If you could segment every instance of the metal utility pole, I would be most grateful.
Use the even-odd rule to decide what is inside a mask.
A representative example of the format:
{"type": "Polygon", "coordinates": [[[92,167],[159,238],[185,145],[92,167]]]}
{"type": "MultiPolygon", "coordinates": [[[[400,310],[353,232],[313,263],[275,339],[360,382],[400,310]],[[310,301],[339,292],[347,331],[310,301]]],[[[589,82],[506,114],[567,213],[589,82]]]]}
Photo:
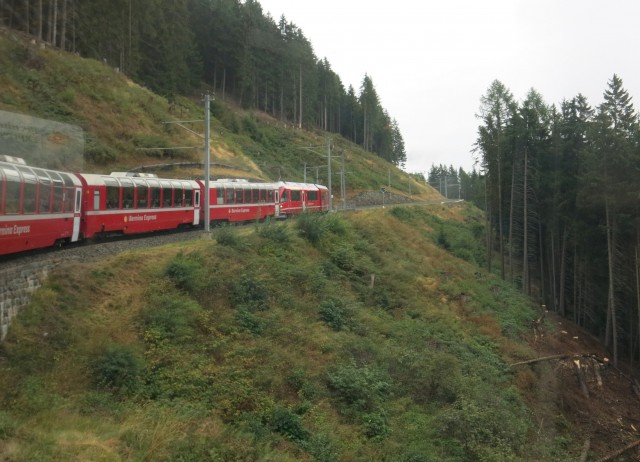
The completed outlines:
{"type": "Polygon", "coordinates": [[[327,147],[327,157],[328,179],[329,201],[329,210],[333,212],[333,203],[332,186],[331,163],[331,138],[328,138],[327,147]]]}
{"type": "Polygon", "coordinates": [[[210,156],[210,94],[205,94],[205,125],[204,148],[204,157],[205,191],[203,200],[204,212],[204,226],[205,232],[210,232],[210,156]]]}
{"type": "Polygon", "coordinates": [[[345,169],[344,150],[342,150],[341,155],[341,198],[342,206],[343,210],[346,209],[346,190],[345,169]]]}

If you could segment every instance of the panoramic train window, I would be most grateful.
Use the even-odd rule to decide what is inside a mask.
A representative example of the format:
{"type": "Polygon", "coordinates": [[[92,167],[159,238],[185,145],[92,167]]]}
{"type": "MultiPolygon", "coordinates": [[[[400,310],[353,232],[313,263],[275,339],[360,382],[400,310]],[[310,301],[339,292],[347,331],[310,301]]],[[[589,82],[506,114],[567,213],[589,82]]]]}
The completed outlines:
{"type": "Polygon", "coordinates": [[[224,204],[224,188],[220,187],[217,187],[216,190],[216,202],[219,206],[220,205],[224,204]]]}
{"type": "Polygon", "coordinates": [[[162,187],[162,206],[167,208],[172,207],[173,197],[173,189],[169,181],[160,180],[160,184],[162,187]]]}
{"type": "Polygon", "coordinates": [[[106,209],[115,209],[120,208],[120,186],[118,182],[114,179],[110,178],[103,178],[106,186],[106,209]]]}
{"type": "MultiPolygon", "coordinates": [[[[267,191],[268,195],[268,201],[269,203],[273,203],[273,202],[278,199],[274,199],[275,191],[273,190],[269,190],[267,191]]],[[[276,195],[275,197],[277,197],[276,195]]]]}
{"type": "Polygon", "coordinates": [[[317,201],[318,199],[318,191],[307,191],[307,200],[310,201],[317,201]]]}
{"type": "Polygon", "coordinates": [[[157,180],[149,179],[147,182],[150,188],[150,207],[155,208],[159,208],[161,205],[161,191],[159,183],[157,180]]]}
{"type": "Polygon", "coordinates": [[[133,208],[134,204],[134,186],[132,180],[125,178],[120,178],[120,183],[122,187],[122,208],[133,208]]]}
{"type": "Polygon", "coordinates": [[[240,204],[244,203],[244,198],[243,189],[239,188],[238,188],[236,189],[235,190],[235,202],[236,204],[240,204]]]}
{"type": "Polygon", "coordinates": [[[36,212],[36,206],[37,182],[35,174],[29,169],[25,167],[18,166],[18,168],[22,173],[24,183],[23,192],[23,203],[22,214],[32,213],[31,214],[36,212]]]}
{"type": "Polygon", "coordinates": [[[145,180],[134,180],[136,187],[137,193],[136,208],[148,208],[148,201],[149,189],[145,180]]]}
{"type": "Polygon", "coordinates": [[[182,185],[180,182],[176,181],[172,181],[171,183],[174,191],[174,200],[173,207],[182,207],[183,205],[184,194],[182,189],[182,185]]]}
{"type": "Polygon", "coordinates": [[[40,213],[50,213],[51,209],[51,180],[47,173],[43,170],[39,169],[32,169],[36,174],[38,178],[39,184],[39,189],[38,200],[39,204],[38,211],[40,213]]]}
{"type": "Polygon", "coordinates": [[[297,190],[292,190],[291,193],[291,200],[294,201],[301,201],[301,191],[297,190]]]}
{"type": "Polygon", "coordinates": [[[288,194],[289,191],[288,190],[284,190],[282,193],[280,200],[280,202],[286,202],[290,199],[287,198],[289,197],[288,194]]]}
{"type": "Polygon", "coordinates": [[[64,202],[64,212],[72,212],[74,209],[74,186],[73,182],[68,174],[62,173],[61,172],[61,176],[66,187],[66,188],[63,200],[64,202]]]}
{"type": "Polygon", "coordinates": [[[185,192],[185,205],[186,207],[190,207],[192,205],[193,201],[193,189],[191,185],[187,183],[183,183],[185,192]]]}
{"type": "Polygon", "coordinates": [[[19,213],[20,209],[21,180],[19,174],[13,167],[5,166],[3,169],[6,179],[5,200],[5,214],[15,214],[19,213]]]}
{"type": "Polygon", "coordinates": [[[235,202],[235,193],[233,188],[227,188],[225,191],[225,204],[234,204],[235,202]]]}
{"type": "Polygon", "coordinates": [[[57,172],[50,172],[53,184],[53,213],[62,213],[64,206],[64,184],[62,179],[57,172]]]}

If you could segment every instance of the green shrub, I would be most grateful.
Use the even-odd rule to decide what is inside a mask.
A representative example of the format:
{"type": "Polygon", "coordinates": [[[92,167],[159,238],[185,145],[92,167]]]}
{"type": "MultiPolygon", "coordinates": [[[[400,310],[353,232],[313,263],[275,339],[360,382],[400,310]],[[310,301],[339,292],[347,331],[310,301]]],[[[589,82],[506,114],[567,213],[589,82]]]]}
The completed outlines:
{"type": "Polygon", "coordinates": [[[101,165],[105,165],[116,161],[118,154],[114,149],[108,146],[93,138],[89,138],[85,144],[84,159],[90,162],[101,165]]]}
{"type": "Polygon", "coordinates": [[[125,345],[114,344],[106,347],[91,363],[91,372],[94,384],[100,388],[112,391],[126,393],[135,391],[138,386],[143,369],[143,362],[133,349],[125,345]]]}
{"type": "Polygon", "coordinates": [[[341,300],[331,298],[327,300],[322,301],[320,307],[320,318],[332,329],[339,332],[347,323],[349,319],[349,314],[341,300]]]}
{"type": "Polygon", "coordinates": [[[390,396],[391,390],[391,382],[389,377],[381,371],[369,366],[356,366],[353,362],[349,365],[340,367],[328,374],[328,385],[340,401],[350,408],[356,411],[376,411],[384,398],[390,396]]]}
{"type": "Polygon", "coordinates": [[[365,435],[370,438],[377,439],[381,439],[389,433],[389,429],[387,419],[385,414],[381,412],[373,412],[362,415],[362,424],[365,430],[365,435]]]}
{"type": "Polygon", "coordinates": [[[236,249],[241,247],[241,241],[237,235],[234,231],[231,226],[223,226],[215,232],[214,237],[215,235],[216,242],[220,245],[236,249]]]}
{"type": "Polygon", "coordinates": [[[302,237],[312,244],[315,245],[319,243],[325,231],[323,220],[321,215],[316,213],[303,213],[297,217],[296,224],[299,234],[302,237]]]}
{"type": "Polygon", "coordinates": [[[336,266],[345,271],[350,272],[354,271],[356,268],[356,253],[352,246],[347,242],[337,242],[329,252],[331,260],[336,266]]]}
{"type": "Polygon", "coordinates": [[[174,284],[177,288],[191,294],[192,294],[204,286],[204,272],[203,263],[201,259],[198,255],[194,254],[187,256],[180,254],[170,261],[165,269],[164,273],[174,284]]]}
{"type": "Polygon", "coordinates": [[[141,314],[143,324],[147,330],[152,329],[160,338],[167,339],[176,343],[184,343],[190,341],[196,334],[196,330],[199,321],[198,314],[202,312],[202,308],[197,302],[183,294],[171,293],[158,293],[151,297],[148,305],[141,314]]]}
{"type": "Polygon", "coordinates": [[[244,306],[238,309],[235,315],[236,319],[241,326],[249,331],[254,334],[259,335],[264,331],[265,325],[264,321],[257,317],[252,313],[244,306]]]}
{"type": "Polygon", "coordinates": [[[4,411],[0,411],[0,441],[4,439],[10,438],[14,436],[16,432],[17,426],[16,422],[14,420],[11,415],[4,411]]]}
{"type": "Polygon", "coordinates": [[[239,280],[232,286],[232,303],[237,307],[244,307],[250,311],[263,311],[269,308],[268,297],[268,290],[264,283],[247,274],[243,274],[239,280]]]}
{"type": "Polygon", "coordinates": [[[269,425],[272,430],[284,436],[290,440],[298,443],[303,442],[309,439],[310,434],[303,426],[300,420],[300,417],[287,408],[279,406],[276,406],[272,411],[269,417],[269,425]]]}
{"type": "Polygon", "coordinates": [[[260,225],[256,227],[256,234],[261,237],[269,240],[273,242],[278,244],[285,245],[290,242],[290,237],[288,233],[288,228],[283,224],[278,223],[278,224],[267,222],[267,223],[260,225]]]}

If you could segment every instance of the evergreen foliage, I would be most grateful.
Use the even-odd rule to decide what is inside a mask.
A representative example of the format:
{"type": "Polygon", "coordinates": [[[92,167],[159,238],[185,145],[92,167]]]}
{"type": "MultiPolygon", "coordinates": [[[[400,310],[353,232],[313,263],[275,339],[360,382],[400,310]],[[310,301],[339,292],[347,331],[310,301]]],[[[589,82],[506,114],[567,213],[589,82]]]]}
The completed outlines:
{"type": "Polygon", "coordinates": [[[220,100],[233,100],[245,108],[265,111],[285,123],[307,128],[317,128],[342,135],[397,166],[402,166],[406,160],[403,139],[398,125],[381,105],[371,78],[365,74],[359,96],[351,87],[347,90],[327,59],[316,57],[311,43],[300,28],[283,16],[277,21],[265,13],[257,0],[116,0],[108,2],[97,0],[41,0],[36,5],[20,7],[16,2],[0,2],[0,24],[23,31],[57,47],[105,62],[140,83],[172,100],[178,95],[189,95],[204,85],[213,89],[220,100]]]}
{"type": "MultiPolygon", "coordinates": [[[[495,251],[500,258],[503,278],[518,284],[523,292],[534,297],[547,307],[571,319],[601,337],[610,348],[615,362],[622,354],[633,359],[640,357],[640,211],[637,204],[640,196],[640,176],[637,166],[640,156],[640,133],[637,113],[620,77],[614,74],[603,94],[603,103],[594,110],[582,94],[562,102],[559,108],[547,105],[540,94],[532,89],[521,103],[516,103],[504,85],[495,81],[482,99],[476,149],[481,158],[482,174],[473,173],[470,185],[476,194],[474,202],[486,209],[489,227],[487,246],[490,254],[495,251]]],[[[491,257],[486,263],[491,268],[491,257]]]]}

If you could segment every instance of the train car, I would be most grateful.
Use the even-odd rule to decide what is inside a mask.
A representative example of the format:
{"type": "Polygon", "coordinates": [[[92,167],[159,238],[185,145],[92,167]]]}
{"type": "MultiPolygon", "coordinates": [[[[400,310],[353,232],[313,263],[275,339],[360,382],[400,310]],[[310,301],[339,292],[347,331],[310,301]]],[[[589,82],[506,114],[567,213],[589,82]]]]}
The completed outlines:
{"type": "Polygon", "coordinates": [[[329,194],[328,190],[325,186],[314,184],[286,182],[277,183],[280,200],[279,201],[279,214],[283,217],[294,215],[305,212],[325,212],[329,210],[329,194]]]}
{"type": "Polygon", "coordinates": [[[73,174],[27,166],[22,159],[6,156],[0,156],[0,255],[4,255],[77,241],[80,237],[82,184],[73,174]]]}
{"type": "MultiPolygon", "coordinates": [[[[230,179],[221,179],[210,182],[209,187],[210,221],[213,224],[255,221],[262,221],[268,217],[279,217],[278,190],[275,183],[252,183],[246,180],[230,179]]],[[[204,183],[201,182],[202,187],[204,191],[204,183]]],[[[204,216],[201,221],[204,222],[204,216]]]]}
{"type": "Polygon", "coordinates": [[[129,174],[116,172],[110,175],[88,174],[76,174],[83,186],[83,197],[82,202],[84,211],[81,226],[81,233],[84,238],[105,237],[110,235],[144,233],[177,228],[185,226],[194,226],[200,224],[200,211],[201,187],[198,182],[189,180],[160,179],[153,175],[137,174],[133,177],[129,174]]]}

